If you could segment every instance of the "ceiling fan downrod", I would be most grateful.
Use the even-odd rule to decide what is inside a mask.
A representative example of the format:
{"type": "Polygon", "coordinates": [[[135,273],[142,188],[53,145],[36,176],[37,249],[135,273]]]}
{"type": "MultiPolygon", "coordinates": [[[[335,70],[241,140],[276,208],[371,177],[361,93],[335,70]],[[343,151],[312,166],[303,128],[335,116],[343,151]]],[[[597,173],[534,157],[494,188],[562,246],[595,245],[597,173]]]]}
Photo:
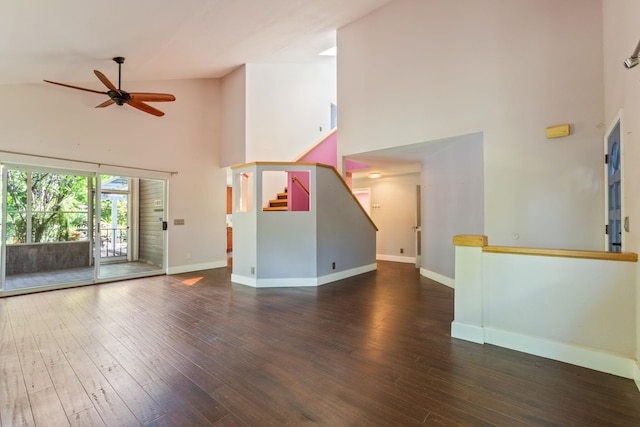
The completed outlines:
{"type": "Polygon", "coordinates": [[[114,57],[113,59],[117,64],[118,62],[118,91],[121,91],[121,66],[123,62],[124,64],[125,58],[123,57],[114,57]]]}

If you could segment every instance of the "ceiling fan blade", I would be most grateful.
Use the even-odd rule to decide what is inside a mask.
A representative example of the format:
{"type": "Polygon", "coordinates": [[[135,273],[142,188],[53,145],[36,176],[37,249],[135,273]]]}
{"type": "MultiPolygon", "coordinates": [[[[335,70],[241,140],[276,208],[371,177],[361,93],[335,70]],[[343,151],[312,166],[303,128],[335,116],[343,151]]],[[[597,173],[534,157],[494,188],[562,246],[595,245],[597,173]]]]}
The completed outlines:
{"type": "Polygon", "coordinates": [[[168,102],[175,101],[175,96],[171,94],[155,93],[130,92],[131,99],[138,101],[151,102],[168,102]]]}
{"type": "Polygon", "coordinates": [[[111,105],[115,103],[115,101],[111,99],[108,100],[96,106],[95,108],[103,108],[111,105]]]}
{"type": "Polygon", "coordinates": [[[164,112],[161,111],[157,109],[142,102],[132,99],[127,102],[129,106],[131,106],[147,113],[160,117],[164,115],[164,112]]]}
{"type": "Polygon", "coordinates": [[[108,88],[113,91],[120,93],[120,91],[110,81],[104,74],[97,70],[93,70],[95,74],[101,82],[108,88]]]}
{"type": "Polygon", "coordinates": [[[43,81],[45,82],[66,87],[72,88],[89,92],[95,93],[108,95],[108,93],[106,92],[89,89],[71,85],[52,81],[46,80],[43,81]]]}

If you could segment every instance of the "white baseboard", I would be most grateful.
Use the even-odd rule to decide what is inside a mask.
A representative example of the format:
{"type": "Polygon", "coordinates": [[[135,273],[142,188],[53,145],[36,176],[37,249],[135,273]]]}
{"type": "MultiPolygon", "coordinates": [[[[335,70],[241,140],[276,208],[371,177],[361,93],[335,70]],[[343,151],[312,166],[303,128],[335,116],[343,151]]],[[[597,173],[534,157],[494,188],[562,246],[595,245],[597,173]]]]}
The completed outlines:
{"type": "Polygon", "coordinates": [[[231,273],[231,282],[233,283],[240,284],[253,287],[256,287],[256,281],[255,277],[249,277],[231,273]]]}
{"type": "Polygon", "coordinates": [[[358,267],[330,274],[323,276],[317,278],[317,284],[322,285],[354,276],[365,273],[377,270],[377,263],[367,265],[358,267]]]}
{"type": "Polygon", "coordinates": [[[485,342],[484,335],[484,329],[478,326],[466,324],[454,321],[453,321],[451,325],[451,337],[482,344],[485,342]]]}
{"type": "Polygon", "coordinates": [[[415,264],[416,262],[416,257],[398,256],[380,254],[376,254],[376,260],[387,261],[397,262],[404,263],[408,263],[415,264]]]}
{"type": "Polygon", "coordinates": [[[635,380],[637,385],[640,371],[636,360],[593,349],[519,334],[502,330],[485,327],[484,332],[485,343],[491,344],[579,366],[635,380]]]}
{"type": "Polygon", "coordinates": [[[167,270],[167,274],[177,274],[212,269],[219,268],[227,266],[227,261],[226,260],[222,261],[218,261],[206,263],[194,264],[184,265],[173,267],[169,267],[167,270]]]}
{"type": "Polygon", "coordinates": [[[235,283],[258,288],[291,287],[316,287],[357,275],[376,270],[378,266],[374,263],[369,265],[359,267],[330,274],[325,276],[304,278],[259,278],[243,276],[235,274],[231,274],[231,281],[235,283]]]}
{"type": "Polygon", "coordinates": [[[634,380],[637,387],[640,392],[640,361],[636,360],[634,364],[634,380]]]}
{"type": "Polygon", "coordinates": [[[423,276],[440,283],[451,288],[455,288],[455,279],[448,277],[432,271],[428,270],[424,268],[420,268],[420,274],[423,276]]]}

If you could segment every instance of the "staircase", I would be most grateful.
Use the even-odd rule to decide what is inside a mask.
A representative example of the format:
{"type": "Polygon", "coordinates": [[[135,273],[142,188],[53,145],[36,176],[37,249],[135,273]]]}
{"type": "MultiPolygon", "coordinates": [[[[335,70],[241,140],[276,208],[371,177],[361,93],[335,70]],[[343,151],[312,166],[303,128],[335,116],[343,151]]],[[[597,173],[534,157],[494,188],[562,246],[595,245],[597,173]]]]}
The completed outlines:
{"type": "Polygon", "coordinates": [[[348,187],[345,181],[332,166],[318,163],[274,162],[254,162],[233,167],[234,183],[250,202],[239,207],[248,206],[245,210],[234,208],[233,221],[234,256],[231,279],[235,283],[258,287],[283,287],[316,286],[375,270],[376,266],[376,227],[348,187]],[[287,174],[287,180],[282,180],[281,175],[287,174]]]}
{"type": "Polygon", "coordinates": [[[269,200],[269,206],[263,208],[263,211],[288,211],[288,190],[286,186],[283,193],[277,193],[277,198],[269,200]]]}

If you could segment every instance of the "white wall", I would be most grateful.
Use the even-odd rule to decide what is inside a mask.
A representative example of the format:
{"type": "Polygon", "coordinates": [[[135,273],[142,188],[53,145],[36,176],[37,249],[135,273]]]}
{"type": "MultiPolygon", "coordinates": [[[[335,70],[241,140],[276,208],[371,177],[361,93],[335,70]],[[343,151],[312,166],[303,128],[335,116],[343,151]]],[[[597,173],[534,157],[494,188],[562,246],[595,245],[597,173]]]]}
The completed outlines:
{"type": "Polygon", "coordinates": [[[635,278],[637,263],[627,257],[600,259],[589,259],[595,255],[593,251],[584,252],[574,251],[566,257],[556,253],[517,254],[492,252],[491,247],[456,246],[456,283],[454,319],[451,330],[452,336],[480,343],[488,343],[630,378],[634,377],[635,331],[635,278]]]}
{"type": "Polygon", "coordinates": [[[370,223],[366,215],[345,184],[336,173],[333,168],[323,167],[317,167],[315,189],[317,196],[316,200],[311,202],[311,210],[317,210],[317,267],[318,276],[334,276],[339,272],[369,271],[375,269],[376,255],[374,249],[376,237],[375,227],[370,223]],[[331,267],[335,261],[335,270],[331,267]]]}
{"type": "MultiPolygon", "coordinates": [[[[640,252],[640,196],[640,171],[636,166],[640,161],[640,66],[629,70],[624,68],[623,61],[631,55],[640,37],[640,2],[633,0],[603,0],[604,65],[605,117],[604,122],[608,126],[614,121],[620,110],[622,110],[622,125],[621,132],[622,148],[623,214],[630,217],[630,231],[623,234],[623,249],[627,251],[640,252]]],[[[640,289],[636,288],[636,358],[640,357],[640,315],[640,289]]],[[[640,283],[640,270],[635,283],[640,283]]]]}
{"type": "Polygon", "coordinates": [[[483,298],[484,302],[483,321],[486,327],[534,337],[543,337],[548,340],[587,347],[627,357],[633,356],[635,351],[634,328],[635,308],[633,304],[635,263],[629,262],[578,259],[557,257],[510,255],[486,253],[483,257],[483,298]]]}
{"type": "Polygon", "coordinates": [[[416,250],[416,236],[413,228],[416,224],[416,210],[417,188],[420,183],[420,173],[415,173],[408,174],[385,176],[379,179],[359,178],[353,178],[352,188],[370,188],[370,202],[374,207],[370,209],[372,219],[378,228],[376,239],[376,255],[377,259],[405,262],[415,262],[416,250]],[[404,249],[404,253],[400,253],[400,248],[404,249]]]}
{"type": "Polygon", "coordinates": [[[219,150],[220,150],[221,166],[227,167],[245,162],[246,120],[246,70],[245,66],[241,66],[221,79],[221,134],[219,150]]]}
{"type": "Polygon", "coordinates": [[[600,0],[488,0],[481,2],[473,0],[397,0],[338,31],[339,152],[346,155],[481,132],[484,138],[484,227],[491,244],[565,248],[603,249],[602,141],[603,133],[602,9],[600,0]],[[554,140],[545,139],[545,127],[559,123],[572,123],[572,136],[554,140]],[[511,239],[515,232],[520,236],[516,243],[511,239]]]}
{"type": "Polygon", "coordinates": [[[246,64],[246,91],[247,95],[246,116],[246,162],[259,161],[292,161],[309,148],[321,137],[330,132],[330,104],[336,102],[336,71],[334,58],[326,58],[324,62],[317,64],[246,64]]]}
{"type": "Polygon", "coordinates": [[[421,266],[423,274],[436,280],[442,281],[441,275],[452,280],[445,284],[451,284],[455,275],[455,249],[452,243],[452,236],[462,234],[484,235],[484,214],[483,143],[482,134],[474,134],[461,137],[451,142],[443,149],[422,159],[422,232],[423,250],[421,266]]]}
{"type": "MultiPolygon", "coordinates": [[[[149,115],[127,106],[112,106],[102,109],[92,108],[104,100],[102,96],[45,84],[0,86],[0,149],[133,167],[177,171],[169,180],[169,246],[168,263],[170,271],[187,270],[226,264],[225,191],[225,170],[220,168],[218,150],[220,135],[220,86],[218,80],[187,80],[189,81],[129,82],[126,89],[133,91],[166,92],[175,94],[176,102],[156,105],[167,114],[160,118],[149,115]],[[172,226],[173,217],[185,219],[185,226],[172,226]]],[[[35,158],[32,163],[50,166],[59,162],[35,158]]],[[[79,83],[84,87],[99,87],[99,82],[79,83]]],[[[8,157],[0,154],[0,161],[8,157]]],[[[106,174],[110,167],[103,167],[106,174]]]]}

